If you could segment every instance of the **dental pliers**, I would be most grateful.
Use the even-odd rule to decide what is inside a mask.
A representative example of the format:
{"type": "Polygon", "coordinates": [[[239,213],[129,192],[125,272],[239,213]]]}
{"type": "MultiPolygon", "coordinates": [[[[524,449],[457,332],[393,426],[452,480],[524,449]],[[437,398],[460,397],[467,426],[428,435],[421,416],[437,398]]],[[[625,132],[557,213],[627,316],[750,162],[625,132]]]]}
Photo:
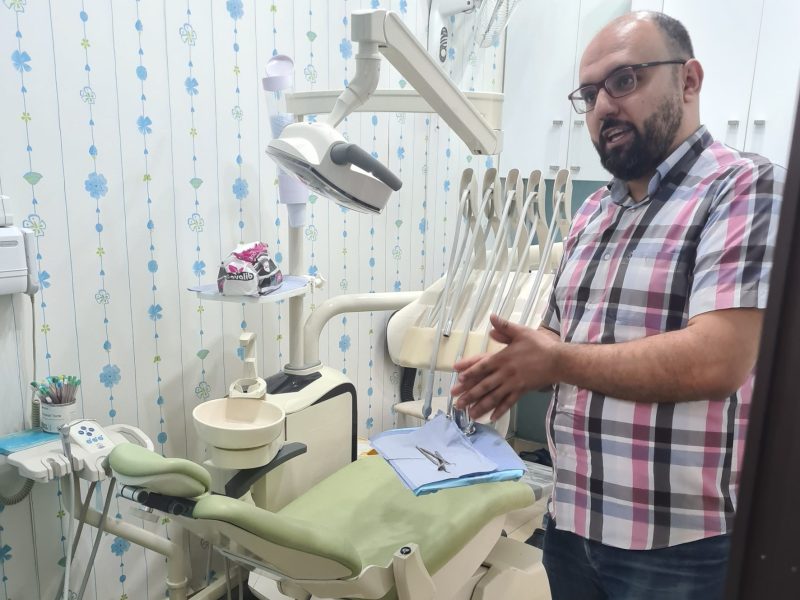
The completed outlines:
{"type": "Polygon", "coordinates": [[[417,450],[422,454],[436,466],[438,471],[449,473],[445,465],[453,465],[454,463],[448,461],[442,456],[438,450],[433,452],[425,448],[416,445],[417,450]]]}

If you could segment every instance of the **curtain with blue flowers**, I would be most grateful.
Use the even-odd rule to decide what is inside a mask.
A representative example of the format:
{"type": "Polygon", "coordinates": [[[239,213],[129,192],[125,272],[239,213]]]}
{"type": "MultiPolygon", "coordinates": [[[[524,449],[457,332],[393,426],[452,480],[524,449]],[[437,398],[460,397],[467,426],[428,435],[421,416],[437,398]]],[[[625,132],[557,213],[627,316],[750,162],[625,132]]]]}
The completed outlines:
{"type": "MultiPolygon", "coordinates": [[[[79,414],[106,423],[129,423],[146,431],[161,454],[203,460],[204,450],[194,431],[190,412],[200,402],[223,395],[242,369],[237,338],[244,329],[259,334],[259,373],[271,375],[288,361],[288,305],[255,306],[201,301],[185,288],[214,281],[220,259],[241,241],[265,241],[282,269],[287,267],[287,213],[278,203],[275,165],[263,154],[271,133],[260,79],[268,58],[281,52],[295,59],[297,91],[342,89],[356,70],[348,23],[353,10],[378,7],[396,10],[424,43],[428,17],[427,1],[417,0],[2,0],[0,7],[0,186],[16,222],[35,234],[35,270],[41,287],[34,300],[37,376],[72,374],[80,376],[79,414]]],[[[355,113],[339,127],[343,134],[398,172],[405,183],[380,216],[361,216],[309,193],[302,262],[305,274],[321,274],[328,283],[306,299],[311,308],[335,294],[420,290],[442,276],[451,242],[461,169],[471,165],[481,175],[493,158],[472,156],[436,115],[355,113]]],[[[22,600],[54,596],[65,556],[68,515],[59,485],[36,485],[30,501],[0,508],[0,600],[22,600]]],[[[392,406],[398,399],[399,371],[386,356],[384,312],[337,316],[325,329],[321,343],[322,360],[351,377],[358,391],[358,430],[363,437],[395,425],[392,406]]],[[[22,429],[32,371],[31,306],[23,296],[0,296],[0,434],[22,429]]],[[[118,537],[105,535],[85,597],[91,600],[165,598],[165,561],[118,537]]],[[[499,91],[502,86],[502,47],[499,43],[470,57],[469,89],[499,91]]],[[[111,514],[167,536],[173,533],[168,518],[153,524],[130,516],[126,501],[114,500],[111,514]]],[[[404,88],[408,83],[385,62],[380,87],[404,88]]],[[[195,575],[204,576],[205,551],[193,542],[190,552],[195,575]]],[[[83,570],[91,546],[87,534],[76,557],[76,574],[83,570]]]]}

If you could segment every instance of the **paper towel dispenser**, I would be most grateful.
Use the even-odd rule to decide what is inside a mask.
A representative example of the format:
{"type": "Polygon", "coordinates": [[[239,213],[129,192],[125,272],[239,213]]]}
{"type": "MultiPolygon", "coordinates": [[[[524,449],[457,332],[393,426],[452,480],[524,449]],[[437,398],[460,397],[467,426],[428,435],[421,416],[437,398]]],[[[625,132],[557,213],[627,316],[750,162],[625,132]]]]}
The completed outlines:
{"type": "Polygon", "coordinates": [[[34,247],[35,240],[32,231],[13,226],[0,227],[0,295],[20,293],[34,294],[38,289],[38,284],[34,259],[35,252],[34,247]]]}

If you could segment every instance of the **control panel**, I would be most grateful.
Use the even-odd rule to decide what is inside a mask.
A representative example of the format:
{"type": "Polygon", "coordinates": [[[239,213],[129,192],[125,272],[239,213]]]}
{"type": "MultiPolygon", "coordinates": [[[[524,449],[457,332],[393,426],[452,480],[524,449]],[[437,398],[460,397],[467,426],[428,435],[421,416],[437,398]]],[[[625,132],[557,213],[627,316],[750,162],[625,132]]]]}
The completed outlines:
{"type": "Polygon", "coordinates": [[[71,423],[70,436],[71,465],[64,451],[59,435],[52,434],[52,441],[12,453],[5,457],[7,464],[16,468],[21,476],[40,482],[45,482],[65,476],[74,471],[83,479],[90,481],[98,481],[106,478],[106,470],[107,456],[116,444],[130,442],[153,450],[154,446],[149,437],[137,427],[123,424],[115,424],[102,426],[96,421],[88,418],[71,423]]]}
{"type": "Polygon", "coordinates": [[[90,453],[95,453],[100,452],[106,455],[114,445],[101,426],[93,421],[86,421],[75,425],[71,429],[70,436],[73,442],[86,451],[90,453]]]}

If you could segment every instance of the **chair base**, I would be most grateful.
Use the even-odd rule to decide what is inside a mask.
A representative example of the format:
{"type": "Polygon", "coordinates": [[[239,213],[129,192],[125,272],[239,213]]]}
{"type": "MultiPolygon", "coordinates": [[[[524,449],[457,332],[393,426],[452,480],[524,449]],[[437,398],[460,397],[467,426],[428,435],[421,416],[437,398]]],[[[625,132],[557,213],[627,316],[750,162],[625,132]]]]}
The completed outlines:
{"type": "MultiPolygon", "coordinates": [[[[404,592],[389,596],[401,600],[504,600],[514,598],[524,598],[532,600],[550,600],[548,581],[541,561],[543,553],[538,549],[507,537],[499,537],[489,553],[469,577],[464,577],[463,565],[474,560],[475,554],[485,547],[486,537],[496,535],[496,521],[480,533],[473,542],[428,580],[435,583],[435,591],[418,583],[405,586],[404,592]]],[[[362,595],[351,585],[341,585],[345,582],[274,581],[268,573],[251,572],[249,584],[255,596],[263,600],[298,600],[363,597],[375,597],[370,594],[362,595]]],[[[399,574],[395,571],[396,580],[399,574]]]]}

